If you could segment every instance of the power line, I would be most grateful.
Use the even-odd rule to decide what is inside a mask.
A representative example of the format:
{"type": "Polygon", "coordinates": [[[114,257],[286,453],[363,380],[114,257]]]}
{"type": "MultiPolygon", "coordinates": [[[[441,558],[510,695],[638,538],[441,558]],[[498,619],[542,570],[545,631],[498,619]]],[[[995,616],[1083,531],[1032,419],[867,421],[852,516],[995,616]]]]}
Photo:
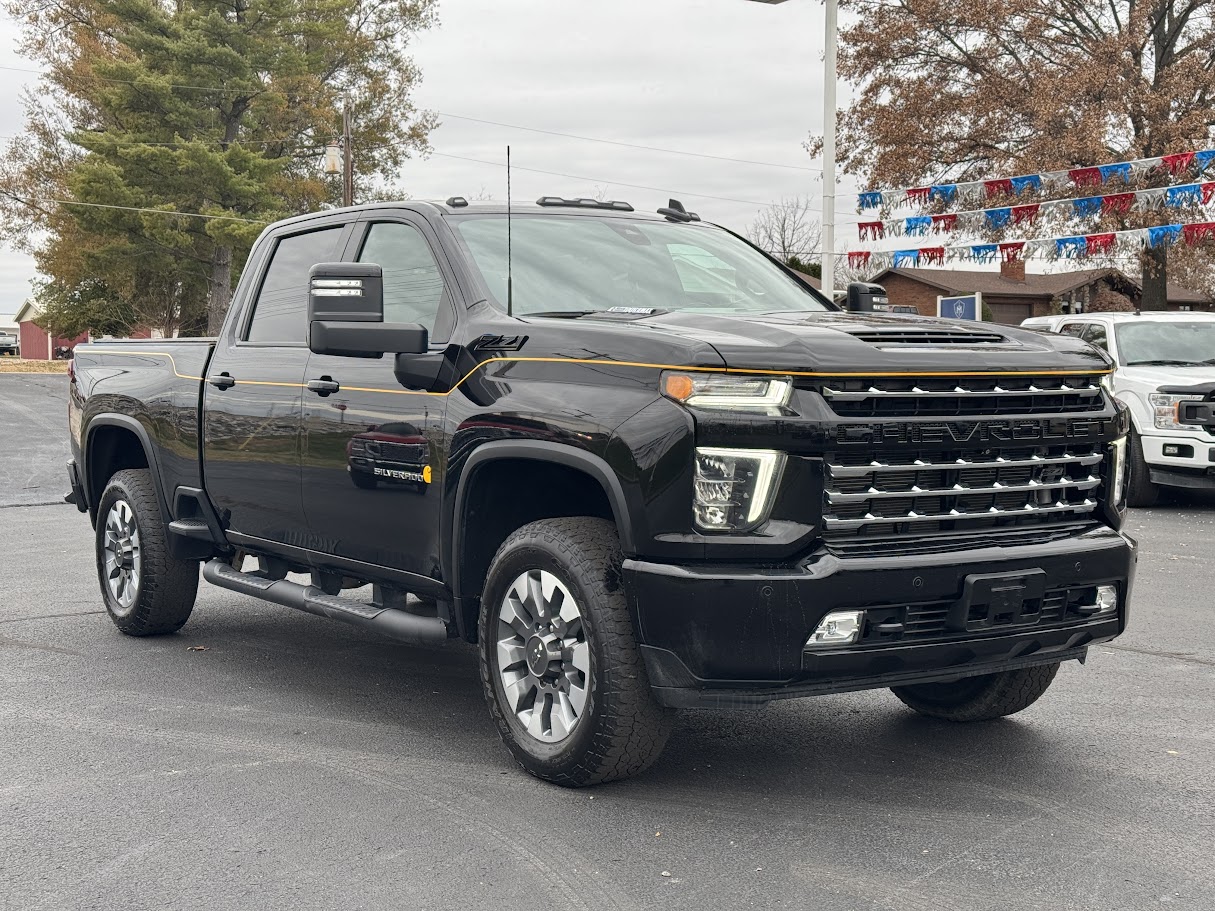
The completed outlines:
{"type": "Polygon", "coordinates": [[[821,173],[821,168],[783,164],[702,153],[636,144],[595,137],[591,137],[557,131],[470,117],[441,111],[435,111],[439,116],[448,118],[554,136],[641,150],[694,157],[725,162],[747,164],[821,173]]]}
{"type": "Polygon", "coordinates": [[[45,201],[62,205],[85,206],[97,208],[190,217],[213,220],[232,220],[252,224],[268,224],[268,222],[231,216],[215,215],[149,208],[124,206],[92,203],[54,199],[50,199],[45,201]]]}
{"type": "MultiPolygon", "coordinates": [[[[771,203],[727,197],[723,197],[628,183],[615,180],[563,173],[517,165],[511,165],[514,169],[594,183],[600,183],[679,196],[740,203],[765,207],[771,203]]],[[[502,167],[502,163],[433,151],[429,154],[441,157],[498,167],[502,167]]]]}
{"type": "MultiPolygon", "coordinates": [[[[801,166],[747,159],[630,143],[598,137],[593,137],[473,117],[442,111],[435,111],[441,117],[552,136],[639,150],[692,157],[730,163],[760,166],[816,173],[821,173],[821,168],[810,166],[801,166]]],[[[161,83],[161,87],[194,91],[206,91],[224,94],[243,94],[249,90],[168,83],[161,83]]],[[[88,79],[116,84],[139,85],[137,81],[82,74],[73,74],[65,78],[88,79]]],[[[47,71],[28,68],[0,66],[0,70],[27,73],[44,76],[49,75],[47,71]]],[[[145,143],[151,145],[167,145],[171,143],[145,143]]]]}

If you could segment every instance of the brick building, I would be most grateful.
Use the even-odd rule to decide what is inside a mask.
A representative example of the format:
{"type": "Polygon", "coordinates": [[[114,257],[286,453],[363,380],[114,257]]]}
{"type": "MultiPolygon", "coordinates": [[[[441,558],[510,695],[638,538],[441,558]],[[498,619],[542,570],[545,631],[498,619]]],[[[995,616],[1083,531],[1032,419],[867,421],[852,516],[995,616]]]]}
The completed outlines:
{"type": "MultiPolygon", "coordinates": [[[[1015,326],[1030,316],[1044,316],[1056,312],[1082,312],[1102,289],[1116,290],[1138,304],[1142,293],[1139,284],[1117,269],[1106,268],[1043,274],[1026,274],[1024,262],[1002,264],[999,272],[958,270],[931,268],[889,268],[875,276],[872,281],[885,286],[892,305],[914,305],[922,316],[936,316],[936,297],[981,293],[983,302],[989,308],[993,322],[1015,326]]],[[[1197,292],[1170,285],[1168,292],[1168,310],[1215,310],[1210,299],[1197,292]]]]}

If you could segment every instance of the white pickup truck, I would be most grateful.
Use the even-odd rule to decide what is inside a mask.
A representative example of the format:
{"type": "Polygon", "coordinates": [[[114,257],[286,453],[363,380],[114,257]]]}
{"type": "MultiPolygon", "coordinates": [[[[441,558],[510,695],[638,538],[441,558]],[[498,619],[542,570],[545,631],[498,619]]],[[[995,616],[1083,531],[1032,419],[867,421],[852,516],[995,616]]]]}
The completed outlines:
{"type": "Polygon", "coordinates": [[[0,328],[0,356],[7,355],[17,355],[19,351],[18,335],[13,331],[4,328],[0,328]]]}
{"type": "Polygon", "coordinates": [[[1139,314],[1119,313],[1080,314],[1063,318],[1053,331],[1077,336],[1108,352],[1118,366],[1108,379],[1115,395],[1130,407],[1133,423],[1129,441],[1130,472],[1128,502],[1132,507],[1154,505],[1162,487],[1215,490],[1215,360],[1215,313],[1164,312],[1139,314]]]}

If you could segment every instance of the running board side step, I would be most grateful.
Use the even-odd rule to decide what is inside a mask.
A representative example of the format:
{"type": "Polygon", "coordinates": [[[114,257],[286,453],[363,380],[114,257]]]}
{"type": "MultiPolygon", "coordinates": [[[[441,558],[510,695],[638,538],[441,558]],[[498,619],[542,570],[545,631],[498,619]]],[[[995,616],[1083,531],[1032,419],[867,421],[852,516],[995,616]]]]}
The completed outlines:
{"type": "Polygon", "coordinates": [[[254,574],[239,571],[219,558],[208,561],[203,568],[203,578],[214,585],[259,599],[363,628],[397,640],[412,643],[440,643],[448,640],[448,624],[437,617],[420,616],[402,611],[326,594],[319,588],[286,580],[273,580],[254,574]]]}

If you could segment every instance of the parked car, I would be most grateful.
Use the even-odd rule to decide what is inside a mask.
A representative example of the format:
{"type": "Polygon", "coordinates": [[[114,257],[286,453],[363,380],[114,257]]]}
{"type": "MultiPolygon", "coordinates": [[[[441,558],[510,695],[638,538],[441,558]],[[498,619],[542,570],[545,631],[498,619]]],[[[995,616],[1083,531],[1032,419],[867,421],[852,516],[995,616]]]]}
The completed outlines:
{"type": "Polygon", "coordinates": [[[19,342],[18,335],[14,332],[6,330],[0,329],[0,356],[7,355],[15,356],[19,354],[19,342]]]}
{"type": "Polygon", "coordinates": [[[1215,314],[1182,312],[1155,312],[1142,314],[1106,313],[1071,316],[1063,320],[1057,331],[1084,339],[1109,354],[1118,365],[1109,382],[1115,395],[1129,406],[1133,425],[1128,444],[1129,472],[1128,505],[1139,507],[1154,505],[1163,487],[1215,490],[1215,420],[1186,418],[1185,403],[1215,402],[1215,314]]]}
{"type": "Polygon", "coordinates": [[[1050,332],[1056,331],[1062,322],[1070,317],[1067,315],[1049,315],[1051,316],[1032,317],[1025,319],[1020,324],[1021,328],[1050,332]]]}
{"type": "Polygon", "coordinates": [[[1046,692],[1060,664],[1120,635],[1126,626],[1135,545],[1122,534],[1127,412],[1101,386],[1112,366],[1106,355],[1075,338],[892,314],[843,312],[749,242],[672,205],[651,216],[622,203],[545,198],[528,207],[416,202],[359,206],[272,224],[254,246],[217,339],[94,342],[77,347],[70,388],[72,499],[94,524],[101,597],[116,626],[132,636],[174,632],[191,616],[200,572],[209,583],[411,642],[475,641],[488,708],[513,757],[532,774],[571,787],[627,777],[647,768],[663,750],[676,708],[757,706],[776,699],[888,687],[917,713],[965,723],[1022,711],[1046,692]],[[403,602],[406,591],[436,599],[429,614],[403,602]],[[342,594],[369,581],[377,590],[370,604],[342,594]],[[386,478],[425,486],[422,496],[379,480],[386,478]]]}

